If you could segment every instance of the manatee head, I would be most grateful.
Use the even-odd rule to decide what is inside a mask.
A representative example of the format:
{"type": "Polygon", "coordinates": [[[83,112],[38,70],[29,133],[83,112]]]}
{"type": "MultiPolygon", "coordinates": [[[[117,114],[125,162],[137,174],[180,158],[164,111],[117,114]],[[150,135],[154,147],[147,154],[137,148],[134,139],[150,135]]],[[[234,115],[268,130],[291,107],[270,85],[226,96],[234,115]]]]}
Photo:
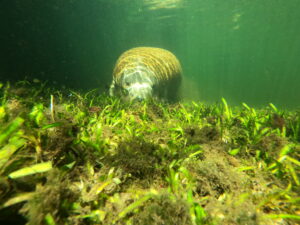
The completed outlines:
{"type": "Polygon", "coordinates": [[[131,101],[136,100],[140,101],[151,98],[153,93],[153,87],[155,83],[155,78],[153,74],[151,72],[143,70],[136,68],[134,71],[130,72],[125,72],[122,77],[121,82],[121,86],[125,94],[125,98],[131,101]]]}

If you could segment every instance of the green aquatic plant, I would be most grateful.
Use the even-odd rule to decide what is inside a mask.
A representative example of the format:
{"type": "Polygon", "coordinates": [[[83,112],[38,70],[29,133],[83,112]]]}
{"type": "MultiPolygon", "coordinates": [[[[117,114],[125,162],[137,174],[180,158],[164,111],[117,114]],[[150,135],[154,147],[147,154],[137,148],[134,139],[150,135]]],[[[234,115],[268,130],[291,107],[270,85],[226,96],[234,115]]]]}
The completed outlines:
{"type": "Polygon", "coordinates": [[[127,206],[124,210],[119,213],[117,217],[113,222],[114,223],[123,218],[128,214],[134,210],[139,207],[141,207],[141,205],[150,199],[153,198],[154,194],[156,194],[156,193],[152,191],[153,192],[149,192],[151,193],[146,194],[138,199],[138,200],[127,206]]]}
{"type": "Polygon", "coordinates": [[[232,112],[229,106],[228,105],[226,100],[225,99],[225,98],[220,99],[222,100],[223,106],[223,114],[226,120],[230,121],[232,117],[232,112]]]}
{"type": "Polygon", "coordinates": [[[24,132],[20,129],[24,121],[22,118],[18,117],[16,119],[12,121],[5,127],[0,130],[0,168],[3,172],[1,174],[5,171],[6,167],[8,167],[7,162],[8,164],[10,159],[11,160],[12,155],[18,150],[25,145],[26,141],[22,136],[24,132]]]}
{"type": "Polygon", "coordinates": [[[11,137],[11,135],[19,129],[24,122],[24,119],[20,118],[22,117],[17,117],[5,127],[1,129],[0,138],[0,145],[1,145],[7,140],[11,137]]]}
{"type": "Polygon", "coordinates": [[[289,125],[291,129],[292,133],[291,131],[291,136],[294,141],[299,142],[300,142],[300,116],[299,111],[295,117],[295,119],[289,121],[289,125]]]}
{"type": "Polygon", "coordinates": [[[169,192],[184,199],[189,207],[189,215],[191,219],[191,224],[207,224],[208,219],[207,214],[200,204],[201,199],[196,201],[193,190],[194,188],[195,182],[193,177],[188,170],[188,169],[181,165],[184,161],[186,162],[202,152],[198,151],[190,155],[181,162],[179,161],[173,161],[169,166],[169,171],[168,175],[166,179],[169,185],[168,188],[169,192]]]}
{"type": "Polygon", "coordinates": [[[192,113],[189,112],[184,105],[181,104],[179,109],[178,116],[178,117],[182,119],[182,121],[187,122],[187,124],[191,124],[193,117],[192,113]]]}
{"type": "Polygon", "coordinates": [[[177,161],[173,161],[169,166],[168,175],[166,178],[167,181],[169,185],[169,191],[175,194],[178,194],[179,190],[181,185],[180,184],[179,173],[174,170],[173,167],[178,163],[177,161]]]}
{"type": "Polygon", "coordinates": [[[1,99],[0,97],[1,101],[1,106],[5,106],[7,102],[9,95],[8,97],[10,87],[10,83],[8,81],[8,84],[7,82],[5,86],[2,82],[0,86],[2,87],[0,87],[1,99]]]}
{"type": "Polygon", "coordinates": [[[282,178],[286,176],[288,176],[293,179],[289,179],[291,182],[291,180],[295,181],[293,182],[296,186],[300,186],[299,173],[300,175],[300,161],[296,158],[295,158],[290,155],[298,155],[299,153],[299,147],[294,144],[290,144],[286,145],[281,149],[279,153],[278,158],[274,159],[274,161],[268,168],[269,171],[270,169],[272,173],[282,178]]]}
{"type": "Polygon", "coordinates": [[[16,179],[22,177],[35,174],[37,173],[41,173],[46,172],[52,169],[52,163],[50,162],[44,162],[46,163],[41,163],[29,166],[29,167],[22,168],[16,171],[11,172],[8,176],[8,177],[12,179],[16,179]]]}
{"type": "Polygon", "coordinates": [[[33,106],[32,110],[29,115],[29,119],[33,122],[35,126],[40,127],[42,127],[46,122],[46,118],[44,114],[44,107],[42,103],[38,103],[40,104],[37,104],[33,106]]]}
{"type": "Polygon", "coordinates": [[[207,214],[204,209],[200,204],[200,202],[194,200],[193,194],[191,190],[188,190],[187,195],[187,202],[189,203],[190,207],[190,213],[191,219],[193,223],[193,224],[197,225],[208,224],[207,219],[207,214]]]}
{"type": "Polygon", "coordinates": [[[28,80],[17,84],[2,84],[0,88],[0,186],[0,215],[4,220],[8,218],[1,210],[10,211],[10,218],[22,214],[29,224],[153,224],[270,224],[278,219],[291,224],[298,222],[299,201],[298,192],[300,179],[299,144],[300,121],[298,111],[284,111],[272,104],[260,109],[249,106],[245,103],[236,107],[231,107],[223,97],[219,103],[209,105],[199,102],[184,102],[173,104],[164,103],[153,100],[137,103],[131,102],[123,103],[120,99],[103,94],[99,95],[96,89],[86,92],[56,90],[41,82],[36,84],[28,80]]]}

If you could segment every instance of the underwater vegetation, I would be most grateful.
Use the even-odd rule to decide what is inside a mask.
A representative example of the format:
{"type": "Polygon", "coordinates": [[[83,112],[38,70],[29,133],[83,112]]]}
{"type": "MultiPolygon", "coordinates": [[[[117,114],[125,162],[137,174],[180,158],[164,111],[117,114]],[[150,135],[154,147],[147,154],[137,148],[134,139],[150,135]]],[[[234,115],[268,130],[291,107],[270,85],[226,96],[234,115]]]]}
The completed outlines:
{"type": "Polygon", "coordinates": [[[240,107],[230,107],[224,98],[219,103],[208,105],[198,102],[182,102],[174,104],[168,104],[150,100],[138,103],[123,103],[117,98],[101,95],[95,90],[83,93],[67,90],[59,90],[49,87],[44,83],[21,81],[14,84],[0,83],[0,224],[60,224],[180,224],[300,224],[300,112],[277,109],[272,103],[261,109],[252,108],[243,102],[240,107]]]}

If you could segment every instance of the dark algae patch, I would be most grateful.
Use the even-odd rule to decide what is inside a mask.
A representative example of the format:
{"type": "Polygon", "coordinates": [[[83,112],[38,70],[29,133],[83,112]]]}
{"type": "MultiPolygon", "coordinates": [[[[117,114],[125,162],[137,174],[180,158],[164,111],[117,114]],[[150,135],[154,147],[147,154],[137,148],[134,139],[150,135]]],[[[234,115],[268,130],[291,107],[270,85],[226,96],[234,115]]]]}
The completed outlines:
{"type": "Polygon", "coordinates": [[[0,83],[0,224],[44,224],[48,225],[61,224],[134,224],[165,225],[214,224],[244,225],[269,224],[288,225],[300,223],[300,112],[296,110],[290,111],[278,109],[272,104],[259,109],[253,108],[244,103],[237,107],[230,107],[224,98],[219,103],[208,105],[198,102],[181,102],[174,104],[158,102],[154,100],[136,103],[125,103],[116,98],[101,94],[96,90],[81,93],[70,90],[61,91],[42,83],[24,81],[13,84],[0,83]]]}

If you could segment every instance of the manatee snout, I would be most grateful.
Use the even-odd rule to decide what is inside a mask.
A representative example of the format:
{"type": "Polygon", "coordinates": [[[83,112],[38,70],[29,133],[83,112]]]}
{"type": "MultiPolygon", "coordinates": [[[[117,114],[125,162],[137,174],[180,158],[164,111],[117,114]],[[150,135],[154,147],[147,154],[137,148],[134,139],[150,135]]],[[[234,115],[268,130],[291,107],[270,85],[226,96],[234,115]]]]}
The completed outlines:
{"type": "Polygon", "coordinates": [[[130,73],[124,73],[121,79],[121,87],[124,91],[129,99],[130,100],[139,100],[139,101],[147,99],[152,97],[153,92],[153,86],[155,82],[153,78],[152,80],[151,77],[154,78],[154,76],[151,76],[149,72],[144,71],[142,72],[138,70],[130,73]]]}
{"type": "Polygon", "coordinates": [[[136,100],[140,101],[148,99],[152,97],[152,88],[151,84],[147,83],[132,83],[126,88],[125,88],[128,93],[128,96],[130,100],[136,100]]]}

